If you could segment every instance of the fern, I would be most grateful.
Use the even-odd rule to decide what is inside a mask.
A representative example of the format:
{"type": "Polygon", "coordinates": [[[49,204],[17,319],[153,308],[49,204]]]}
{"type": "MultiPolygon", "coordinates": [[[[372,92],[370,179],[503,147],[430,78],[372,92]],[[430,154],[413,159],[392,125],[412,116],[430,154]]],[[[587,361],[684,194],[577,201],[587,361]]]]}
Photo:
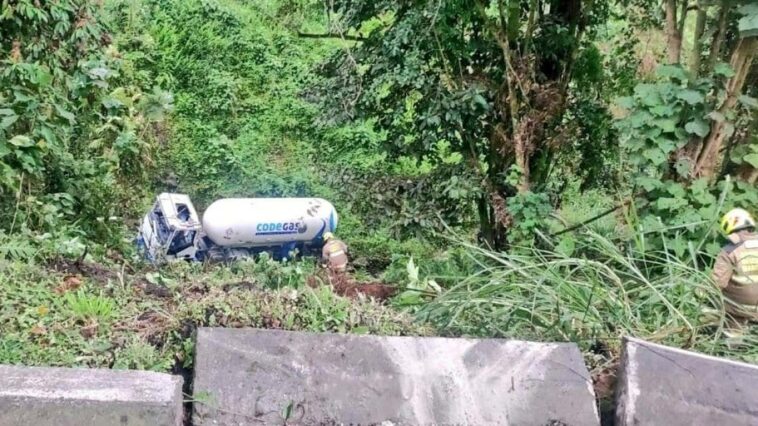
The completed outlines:
{"type": "Polygon", "coordinates": [[[0,259],[5,260],[25,260],[33,258],[36,255],[37,251],[32,241],[22,235],[16,235],[12,236],[0,231],[0,259]]]}

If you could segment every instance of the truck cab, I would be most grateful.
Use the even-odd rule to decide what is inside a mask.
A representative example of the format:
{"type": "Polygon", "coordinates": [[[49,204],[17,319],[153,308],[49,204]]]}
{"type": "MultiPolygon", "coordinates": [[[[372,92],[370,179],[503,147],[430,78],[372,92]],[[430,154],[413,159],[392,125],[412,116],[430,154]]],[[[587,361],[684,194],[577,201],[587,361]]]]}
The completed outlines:
{"type": "Polygon", "coordinates": [[[193,204],[188,195],[180,194],[162,193],[157,198],[152,208],[144,217],[140,229],[140,233],[138,237],[138,246],[150,261],[173,260],[183,259],[188,260],[196,260],[197,254],[196,239],[200,238],[202,226],[193,204]]]}

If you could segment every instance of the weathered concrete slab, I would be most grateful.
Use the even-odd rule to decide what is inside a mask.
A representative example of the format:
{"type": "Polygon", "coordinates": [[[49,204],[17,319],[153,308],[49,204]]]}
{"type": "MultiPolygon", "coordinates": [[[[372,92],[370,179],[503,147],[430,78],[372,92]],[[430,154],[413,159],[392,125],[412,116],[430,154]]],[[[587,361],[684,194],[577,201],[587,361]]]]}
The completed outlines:
{"type": "Polygon", "coordinates": [[[140,371],[122,371],[102,369],[78,369],[0,366],[0,426],[20,426],[24,425],[47,426],[117,425],[140,426],[156,425],[181,426],[183,417],[182,395],[181,391],[183,382],[182,377],[159,373],[140,371]]]}
{"type": "Polygon", "coordinates": [[[707,425],[758,425],[758,367],[751,365],[659,345],[631,338],[625,338],[616,397],[617,401],[616,425],[665,425],[669,426],[684,425],[688,426],[707,425]]]}
{"type": "Polygon", "coordinates": [[[194,386],[195,409],[193,419],[194,425],[282,424],[285,416],[297,424],[374,424],[397,425],[413,424],[584,425],[599,424],[591,381],[578,347],[572,344],[529,343],[520,341],[366,336],[300,333],[270,330],[203,328],[198,331],[194,386]]]}

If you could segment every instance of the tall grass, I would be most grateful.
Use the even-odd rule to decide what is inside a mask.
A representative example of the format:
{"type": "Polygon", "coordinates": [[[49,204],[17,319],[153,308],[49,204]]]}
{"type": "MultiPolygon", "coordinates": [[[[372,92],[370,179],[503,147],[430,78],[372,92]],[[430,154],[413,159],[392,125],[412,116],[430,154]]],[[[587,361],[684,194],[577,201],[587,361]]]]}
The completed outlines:
{"type": "Polygon", "coordinates": [[[670,250],[648,251],[633,242],[622,244],[589,230],[582,237],[573,255],[567,256],[558,251],[527,248],[509,253],[494,252],[472,245],[464,244],[479,265],[479,272],[459,279],[457,284],[445,290],[420,308],[418,315],[450,334],[511,337],[539,340],[575,341],[585,350],[601,341],[613,348],[624,334],[675,346],[758,361],[758,340],[749,335],[739,348],[728,347],[723,332],[726,324],[721,293],[712,281],[702,254],[693,249],[687,259],[677,258],[670,250]]]}

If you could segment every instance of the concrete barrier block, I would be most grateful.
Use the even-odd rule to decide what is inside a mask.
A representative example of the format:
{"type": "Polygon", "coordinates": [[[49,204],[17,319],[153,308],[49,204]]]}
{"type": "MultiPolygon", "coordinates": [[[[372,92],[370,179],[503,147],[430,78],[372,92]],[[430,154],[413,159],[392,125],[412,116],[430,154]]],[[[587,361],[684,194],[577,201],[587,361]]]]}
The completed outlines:
{"type": "Polygon", "coordinates": [[[194,425],[283,424],[285,420],[294,424],[404,425],[408,424],[595,425],[599,423],[591,381],[578,347],[572,344],[542,343],[489,339],[485,340],[436,338],[391,337],[304,333],[269,330],[200,328],[197,337],[194,389],[194,425]]]}
{"type": "Polygon", "coordinates": [[[624,341],[616,399],[616,425],[665,425],[669,426],[728,425],[757,425],[758,419],[758,367],[751,365],[651,343],[627,337],[624,341]]]}
{"type": "Polygon", "coordinates": [[[103,425],[154,426],[180,426],[183,420],[182,387],[183,379],[179,376],[143,371],[125,371],[101,369],[80,369],[8,366],[0,365],[0,426],[20,426],[24,425],[47,426],[99,426],[103,425]]]}

